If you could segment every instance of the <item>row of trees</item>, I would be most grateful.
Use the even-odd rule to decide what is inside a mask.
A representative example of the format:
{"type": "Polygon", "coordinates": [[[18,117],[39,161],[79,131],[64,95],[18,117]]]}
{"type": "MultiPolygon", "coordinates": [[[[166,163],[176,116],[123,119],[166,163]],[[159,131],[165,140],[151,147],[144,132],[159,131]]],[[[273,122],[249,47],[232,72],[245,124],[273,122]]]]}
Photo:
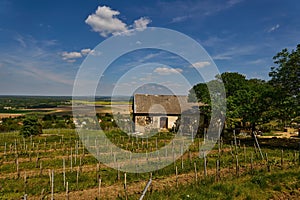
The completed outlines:
{"type": "MultiPolygon", "coordinates": [[[[284,49],[275,56],[273,57],[276,67],[272,67],[269,76],[272,78],[268,81],[257,79],[248,79],[243,75],[235,72],[233,73],[226,72],[215,77],[215,79],[207,83],[200,83],[196,85],[190,90],[189,101],[199,101],[211,105],[211,94],[213,97],[213,91],[209,92],[208,88],[213,88],[218,86],[223,83],[226,91],[226,103],[227,105],[226,120],[227,127],[232,128],[236,128],[237,121],[242,122],[243,126],[249,122],[252,132],[256,129],[257,125],[265,124],[273,120],[277,121],[281,127],[288,126],[288,125],[300,123],[300,96],[300,45],[298,45],[296,50],[290,52],[286,49],[284,49]]],[[[201,107],[202,111],[209,115],[211,106],[206,107],[201,107]]]]}
{"type": "Polygon", "coordinates": [[[0,132],[6,132],[20,130],[20,133],[25,136],[40,134],[42,129],[61,128],[75,128],[75,125],[71,116],[69,115],[56,116],[55,114],[48,114],[39,117],[32,115],[21,116],[14,118],[5,118],[1,119],[0,124],[0,132]]]}
{"type": "Polygon", "coordinates": [[[38,117],[29,115],[24,118],[22,122],[22,125],[20,129],[20,134],[24,136],[25,137],[27,137],[31,135],[37,135],[42,134],[42,129],[57,128],[75,128],[75,125],[70,115],[65,115],[57,117],[56,115],[45,114],[40,120],[38,117]]]}

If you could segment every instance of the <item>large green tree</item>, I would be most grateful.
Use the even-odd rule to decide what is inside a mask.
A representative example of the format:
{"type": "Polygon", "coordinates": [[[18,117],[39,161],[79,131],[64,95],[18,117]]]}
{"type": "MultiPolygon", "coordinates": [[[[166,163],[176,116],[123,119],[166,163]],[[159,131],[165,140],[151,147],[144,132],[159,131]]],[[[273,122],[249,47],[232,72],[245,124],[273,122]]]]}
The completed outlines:
{"type": "Polygon", "coordinates": [[[254,132],[257,124],[262,123],[266,123],[271,119],[272,115],[270,112],[272,105],[272,96],[274,91],[273,87],[264,81],[257,79],[251,79],[246,81],[246,85],[245,88],[237,90],[235,94],[227,98],[228,112],[228,118],[239,118],[242,122],[246,123],[247,122],[251,124],[251,129],[252,133],[254,132]]]}
{"type": "Polygon", "coordinates": [[[247,85],[247,81],[245,76],[236,72],[225,72],[220,75],[216,76],[216,78],[222,80],[224,84],[226,92],[226,97],[229,97],[235,95],[237,91],[241,90],[242,89],[246,89],[247,85]]]}
{"type": "Polygon", "coordinates": [[[275,56],[273,57],[274,61],[277,66],[271,68],[271,72],[268,74],[271,78],[270,82],[276,89],[276,97],[274,98],[274,102],[276,105],[276,110],[277,117],[285,123],[290,121],[294,118],[300,115],[300,104],[299,106],[300,98],[300,44],[298,44],[296,50],[292,50],[290,53],[287,49],[284,49],[275,56]]]}
{"type": "MultiPolygon", "coordinates": [[[[226,93],[226,105],[227,103],[226,118],[227,126],[232,127],[236,119],[245,123],[248,122],[251,124],[251,129],[253,133],[257,124],[267,122],[272,116],[269,111],[272,106],[272,98],[274,91],[272,86],[266,82],[262,80],[257,79],[253,79],[247,80],[245,76],[235,72],[234,73],[226,72],[216,77],[216,79],[211,81],[207,83],[200,83],[194,86],[190,93],[190,99],[199,101],[210,105],[211,101],[210,99],[211,97],[211,88],[218,88],[220,84],[217,84],[223,82],[225,87],[226,93]],[[208,88],[210,88],[210,93],[208,89],[208,88]]],[[[211,107],[204,107],[206,112],[209,114],[210,110],[208,109],[211,107]]]]}
{"type": "Polygon", "coordinates": [[[27,116],[23,121],[23,125],[20,131],[20,134],[25,137],[27,137],[33,135],[37,135],[42,134],[42,126],[38,120],[38,118],[36,117],[31,116],[27,116]]]}

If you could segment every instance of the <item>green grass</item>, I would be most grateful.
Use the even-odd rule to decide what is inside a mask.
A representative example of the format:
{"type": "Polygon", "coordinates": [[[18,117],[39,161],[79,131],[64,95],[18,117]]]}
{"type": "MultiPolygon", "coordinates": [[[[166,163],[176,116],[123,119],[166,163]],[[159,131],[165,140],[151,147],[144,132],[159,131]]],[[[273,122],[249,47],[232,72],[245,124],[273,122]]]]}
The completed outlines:
{"type": "MultiPolygon", "coordinates": [[[[66,176],[71,191],[88,189],[97,187],[97,175],[101,176],[103,183],[103,187],[122,182],[123,177],[123,172],[120,173],[120,180],[117,179],[119,173],[115,170],[102,165],[97,173],[96,168],[97,160],[85,150],[85,155],[82,159],[83,167],[92,166],[91,170],[80,173],[78,186],[76,183],[76,172],[79,165],[79,159],[82,155],[83,149],[82,144],[79,142],[78,156],[76,164],[73,156],[73,171],[70,170],[70,158],[66,157],[70,154],[71,147],[74,156],[75,150],[75,145],[79,139],[74,130],[68,129],[52,129],[48,130],[44,130],[44,135],[27,138],[23,138],[16,132],[0,134],[0,176],[3,175],[15,174],[0,178],[0,199],[17,199],[26,192],[29,196],[39,195],[44,188],[46,194],[50,193],[48,170],[54,170],[55,174],[55,192],[64,192],[62,166],[63,161],[62,156],[66,161],[66,165],[67,169],[66,176]],[[15,149],[15,144],[17,148],[18,159],[20,159],[19,169],[22,177],[16,178],[15,149]],[[43,174],[39,176],[39,164],[36,168],[37,144],[39,148],[39,157],[43,167],[43,174]],[[24,171],[28,172],[33,171],[34,175],[28,175],[25,189],[24,176],[24,171]],[[7,149],[6,156],[4,156],[4,146],[6,143],[7,149]],[[29,154],[33,160],[29,161],[29,154]],[[27,152],[24,146],[24,141],[27,148],[27,152]],[[13,152],[8,151],[10,146],[13,152]]],[[[262,146],[263,153],[268,155],[268,163],[272,172],[267,172],[266,160],[262,162],[258,152],[255,152],[252,142],[251,146],[246,146],[246,154],[244,154],[243,141],[241,147],[237,147],[240,169],[246,171],[240,178],[235,178],[235,164],[236,160],[235,156],[235,148],[231,147],[232,155],[230,149],[230,145],[225,143],[219,157],[218,153],[212,154],[208,154],[207,161],[207,168],[212,172],[206,180],[199,176],[199,182],[188,185],[182,185],[179,189],[171,188],[166,191],[154,191],[147,194],[147,199],[266,199],[271,198],[273,193],[279,193],[284,191],[297,193],[296,188],[300,187],[298,164],[298,152],[292,149],[284,149],[284,170],[281,170],[281,148],[269,148],[262,146]],[[215,182],[214,174],[217,159],[220,159],[220,164],[221,170],[231,168],[231,173],[222,178],[222,182],[215,182]],[[250,175],[249,168],[251,153],[253,156],[253,162],[256,168],[250,175]],[[267,196],[264,191],[268,192],[267,196]]],[[[156,137],[158,141],[158,147],[164,146],[164,141],[168,142],[175,136],[171,133],[161,133],[148,139],[148,149],[145,144],[146,140],[128,136],[120,131],[113,130],[106,132],[106,135],[112,142],[129,149],[137,149],[136,152],[144,152],[156,149],[156,137]]],[[[194,161],[197,165],[197,169],[202,175],[204,170],[203,159],[198,157],[199,153],[198,145],[199,139],[196,139],[194,144],[190,145],[190,151],[193,157],[190,159],[187,151],[183,160],[179,158],[173,165],[173,163],[160,170],[153,172],[153,179],[162,179],[175,175],[174,166],[178,166],[178,174],[194,173],[194,161]]],[[[141,181],[148,180],[150,173],[138,174],[128,174],[127,176],[127,182],[131,184],[141,181]]],[[[132,195],[129,199],[136,199],[138,195],[132,195]]]]}
{"type": "MultiPolygon", "coordinates": [[[[219,200],[236,199],[251,199],[255,200],[257,199],[264,200],[271,199],[278,195],[288,194],[285,198],[293,197],[295,198],[300,195],[299,189],[300,185],[300,174],[299,176],[300,168],[282,171],[278,170],[268,173],[264,172],[256,172],[254,175],[246,174],[239,178],[228,178],[219,182],[215,182],[212,178],[204,179],[195,184],[195,183],[187,185],[180,185],[178,189],[174,188],[164,191],[153,191],[148,193],[145,199],[153,200],[174,199],[215,199],[219,200]]],[[[139,195],[134,195],[129,197],[132,199],[136,199],[139,195]]]]}

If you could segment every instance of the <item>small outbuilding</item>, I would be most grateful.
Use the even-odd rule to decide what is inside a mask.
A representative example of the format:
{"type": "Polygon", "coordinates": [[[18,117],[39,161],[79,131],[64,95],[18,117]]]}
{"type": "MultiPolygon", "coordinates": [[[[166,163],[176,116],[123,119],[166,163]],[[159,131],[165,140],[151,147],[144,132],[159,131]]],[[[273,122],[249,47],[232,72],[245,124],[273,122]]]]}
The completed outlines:
{"type": "Polygon", "coordinates": [[[140,132],[145,133],[151,131],[151,130],[160,131],[171,129],[176,126],[176,120],[181,117],[182,113],[196,113],[192,111],[197,110],[199,114],[199,103],[192,103],[188,102],[188,96],[168,95],[159,95],[139,94],[135,94],[133,101],[133,114],[134,128],[136,132],[140,132]]]}

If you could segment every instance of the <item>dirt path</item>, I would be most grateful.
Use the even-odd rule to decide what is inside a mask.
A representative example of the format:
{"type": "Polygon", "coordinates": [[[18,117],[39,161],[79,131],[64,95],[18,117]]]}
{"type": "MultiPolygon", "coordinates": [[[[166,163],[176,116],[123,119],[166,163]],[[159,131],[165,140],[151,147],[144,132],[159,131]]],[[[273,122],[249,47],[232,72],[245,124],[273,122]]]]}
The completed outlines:
{"type": "Polygon", "coordinates": [[[258,138],[274,138],[272,137],[281,138],[290,138],[292,137],[297,138],[298,134],[297,132],[292,133],[288,132],[278,132],[274,133],[274,136],[265,136],[261,135],[263,136],[258,136],[258,138]]]}

